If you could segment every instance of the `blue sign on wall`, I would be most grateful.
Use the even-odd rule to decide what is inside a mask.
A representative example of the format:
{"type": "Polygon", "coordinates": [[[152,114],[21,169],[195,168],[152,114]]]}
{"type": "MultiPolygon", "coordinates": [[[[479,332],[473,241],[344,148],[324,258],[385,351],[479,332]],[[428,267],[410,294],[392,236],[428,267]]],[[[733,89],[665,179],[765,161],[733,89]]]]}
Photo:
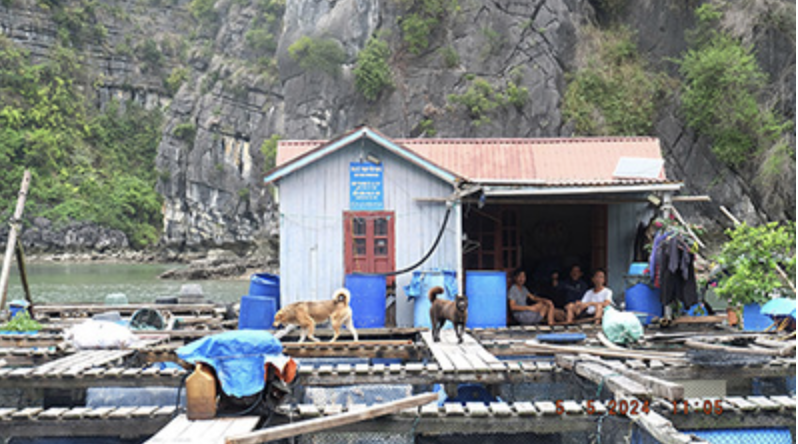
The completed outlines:
{"type": "Polygon", "coordinates": [[[353,163],[350,163],[350,210],[383,210],[384,206],[383,201],[383,165],[377,165],[370,163],[353,163]]]}

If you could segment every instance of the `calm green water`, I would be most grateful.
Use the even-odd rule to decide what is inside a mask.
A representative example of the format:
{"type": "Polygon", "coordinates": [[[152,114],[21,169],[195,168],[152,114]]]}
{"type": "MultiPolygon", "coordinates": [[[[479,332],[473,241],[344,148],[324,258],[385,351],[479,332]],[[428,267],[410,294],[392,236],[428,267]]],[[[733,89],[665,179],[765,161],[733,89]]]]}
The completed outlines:
{"type": "MultiPolygon", "coordinates": [[[[182,284],[190,281],[166,280],[157,279],[159,274],[176,266],[165,264],[123,264],[50,263],[46,264],[28,264],[26,268],[30,287],[34,303],[53,303],[57,304],[78,303],[103,303],[107,294],[122,293],[126,295],[130,303],[149,303],[161,296],[178,296],[182,284]]],[[[249,287],[249,280],[219,280],[191,281],[202,286],[204,297],[211,301],[223,303],[240,301],[241,296],[247,295],[249,287]]],[[[7,301],[25,298],[18,272],[14,265],[10,279],[7,301]]]]}

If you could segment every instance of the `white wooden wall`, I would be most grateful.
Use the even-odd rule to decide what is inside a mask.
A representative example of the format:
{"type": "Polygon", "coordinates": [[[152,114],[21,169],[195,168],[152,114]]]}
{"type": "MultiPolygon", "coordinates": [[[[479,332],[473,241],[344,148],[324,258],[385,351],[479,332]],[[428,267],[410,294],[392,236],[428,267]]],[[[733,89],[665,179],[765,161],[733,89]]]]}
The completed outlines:
{"type": "MultiPolygon", "coordinates": [[[[395,262],[398,270],[416,262],[429,250],[445,217],[445,203],[418,202],[415,198],[436,197],[449,197],[453,191],[452,185],[445,182],[368,140],[359,141],[279,180],[281,301],[283,305],[302,300],[317,300],[330,298],[333,291],[344,285],[344,247],[343,212],[349,210],[349,163],[361,161],[367,153],[377,154],[384,166],[383,176],[384,210],[395,213],[395,262]]],[[[418,270],[433,268],[455,270],[456,258],[455,211],[452,211],[443,237],[436,251],[418,270]]],[[[413,305],[405,296],[403,288],[412,278],[412,273],[397,276],[397,326],[413,326],[413,305]]]]}

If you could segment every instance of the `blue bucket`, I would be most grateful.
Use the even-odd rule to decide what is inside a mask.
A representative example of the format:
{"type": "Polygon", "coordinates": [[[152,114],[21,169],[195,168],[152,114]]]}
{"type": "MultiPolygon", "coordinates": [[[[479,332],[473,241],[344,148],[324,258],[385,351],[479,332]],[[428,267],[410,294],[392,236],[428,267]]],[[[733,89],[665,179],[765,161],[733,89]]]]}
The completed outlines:
{"type": "Polygon", "coordinates": [[[241,298],[238,330],[263,330],[272,329],[275,315],[278,309],[275,297],[269,297],[248,295],[241,298]]]}
{"type": "Polygon", "coordinates": [[[345,287],[351,292],[351,299],[350,303],[353,313],[353,321],[355,328],[381,328],[385,326],[386,295],[386,277],[383,275],[364,275],[350,274],[345,276],[345,287]]]}
{"type": "Polygon", "coordinates": [[[467,271],[465,284],[468,301],[468,319],[466,324],[468,328],[483,328],[506,327],[507,307],[507,288],[506,273],[502,271],[467,271]]]}
{"type": "Polygon", "coordinates": [[[743,331],[763,331],[772,325],[774,321],[768,316],[761,314],[761,304],[748,304],[743,307],[743,331]]]}
{"type": "Polygon", "coordinates": [[[643,283],[639,283],[626,290],[625,295],[626,311],[645,313],[650,314],[645,319],[641,319],[642,325],[647,325],[652,321],[654,317],[662,317],[663,313],[663,308],[660,299],[660,289],[654,289],[643,283]]]}

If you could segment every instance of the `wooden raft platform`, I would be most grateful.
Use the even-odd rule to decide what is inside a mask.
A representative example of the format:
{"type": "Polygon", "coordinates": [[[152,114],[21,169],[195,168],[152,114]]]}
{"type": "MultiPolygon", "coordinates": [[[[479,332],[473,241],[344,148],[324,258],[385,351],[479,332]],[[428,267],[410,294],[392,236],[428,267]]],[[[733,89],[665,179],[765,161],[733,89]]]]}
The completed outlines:
{"type": "Polygon", "coordinates": [[[182,414],[177,416],[154,436],[143,444],[225,444],[225,437],[252,431],[261,419],[257,416],[231,417],[216,418],[211,420],[193,421],[187,419],[186,415],[182,414]]]}
{"type": "MultiPolygon", "coordinates": [[[[468,403],[464,406],[458,403],[432,404],[410,409],[378,419],[335,428],[332,432],[387,432],[406,433],[413,428],[417,434],[446,434],[531,433],[546,434],[585,430],[596,430],[598,419],[610,415],[611,404],[592,401],[593,411],[589,410],[586,401],[564,400],[558,403],[550,401],[506,403],[468,403]]],[[[215,442],[212,440],[179,440],[176,430],[180,429],[188,437],[219,437],[233,426],[221,420],[194,422],[173,418],[175,407],[110,407],[106,408],[56,408],[0,409],[0,429],[16,437],[74,437],[97,436],[139,437],[152,436],[148,444],[200,442],[215,442]]],[[[715,399],[696,398],[688,399],[689,411],[686,415],[680,403],[678,413],[674,413],[671,402],[652,401],[651,412],[661,415],[680,429],[699,428],[703,429],[738,428],[766,425],[770,427],[789,427],[795,424],[796,397],[782,396],[758,397],[757,396],[726,398],[722,400],[723,410],[722,414],[705,414],[704,403],[715,399]]],[[[281,407],[271,423],[275,425],[362,409],[362,405],[345,406],[334,404],[320,408],[313,405],[300,404],[295,408],[281,407]]],[[[255,427],[258,418],[234,425],[241,428],[255,427]]]]}
{"type": "Polygon", "coordinates": [[[433,342],[432,331],[425,331],[421,333],[422,338],[434,357],[440,368],[445,373],[488,373],[496,369],[504,370],[506,368],[504,363],[483,348],[473,337],[466,333],[463,334],[463,341],[460,345],[455,332],[452,328],[440,331],[440,342],[433,342]]]}

